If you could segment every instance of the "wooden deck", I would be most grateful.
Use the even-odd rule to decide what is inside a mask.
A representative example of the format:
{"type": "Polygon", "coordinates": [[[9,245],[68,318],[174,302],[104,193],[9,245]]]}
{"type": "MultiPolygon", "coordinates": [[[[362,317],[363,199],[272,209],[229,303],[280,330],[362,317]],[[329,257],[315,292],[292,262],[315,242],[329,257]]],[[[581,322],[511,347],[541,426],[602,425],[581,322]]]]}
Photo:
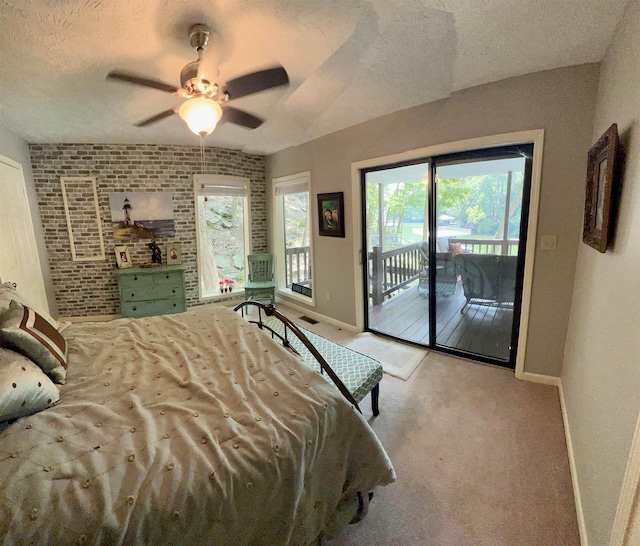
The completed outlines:
{"type": "MultiPolygon", "coordinates": [[[[469,305],[464,315],[459,312],[466,301],[459,280],[452,295],[436,294],[436,339],[437,345],[495,358],[508,362],[511,340],[513,310],[509,308],[500,308],[481,305],[469,305]]],[[[369,307],[369,329],[424,346],[429,344],[428,304],[428,294],[426,290],[418,287],[416,282],[381,304],[369,307]]]]}

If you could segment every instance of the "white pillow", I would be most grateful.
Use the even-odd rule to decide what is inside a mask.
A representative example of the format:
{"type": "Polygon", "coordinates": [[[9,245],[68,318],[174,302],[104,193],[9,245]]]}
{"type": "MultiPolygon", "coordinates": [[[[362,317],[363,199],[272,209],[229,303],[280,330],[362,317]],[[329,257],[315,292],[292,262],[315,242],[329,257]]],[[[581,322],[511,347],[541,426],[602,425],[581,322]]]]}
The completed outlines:
{"type": "Polygon", "coordinates": [[[0,423],[38,412],[54,405],[59,401],[60,395],[58,387],[44,374],[42,370],[25,356],[5,348],[0,348],[0,423]]]}

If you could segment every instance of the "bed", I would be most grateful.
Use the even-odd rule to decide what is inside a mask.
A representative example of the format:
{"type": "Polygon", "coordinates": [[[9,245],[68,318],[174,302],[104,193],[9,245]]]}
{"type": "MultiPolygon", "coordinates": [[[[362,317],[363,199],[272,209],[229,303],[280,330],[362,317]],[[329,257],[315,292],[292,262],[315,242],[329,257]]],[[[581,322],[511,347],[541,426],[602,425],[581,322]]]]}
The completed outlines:
{"type": "MultiPolygon", "coordinates": [[[[60,396],[39,394],[51,386],[42,379],[38,388],[40,409],[0,425],[0,533],[5,544],[309,544],[337,532],[342,526],[363,516],[372,490],[395,481],[395,472],[385,450],[365,419],[335,386],[234,311],[220,306],[201,306],[179,314],[136,319],[119,319],[104,323],[79,323],[57,330],[66,343],[67,365],[55,386],[60,396]]],[[[11,314],[26,313],[27,305],[14,303],[0,318],[1,339],[0,380],[8,392],[17,381],[7,380],[8,369],[21,379],[32,371],[25,351],[9,339],[11,314]]],[[[37,398],[24,396],[29,406],[37,398]]]]}

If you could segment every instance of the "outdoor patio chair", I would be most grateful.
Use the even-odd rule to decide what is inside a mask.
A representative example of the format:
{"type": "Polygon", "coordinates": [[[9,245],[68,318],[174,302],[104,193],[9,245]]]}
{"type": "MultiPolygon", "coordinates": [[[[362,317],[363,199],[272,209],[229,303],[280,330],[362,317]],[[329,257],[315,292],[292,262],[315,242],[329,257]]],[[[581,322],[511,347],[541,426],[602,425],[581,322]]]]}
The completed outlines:
{"type": "Polygon", "coordinates": [[[469,305],[482,305],[513,308],[516,290],[517,256],[484,254],[459,254],[454,259],[456,271],[461,279],[466,300],[460,311],[463,315],[469,305]]]}
{"type": "MultiPolygon", "coordinates": [[[[452,251],[443,252],[437,251],[435,255],[436,265],[436,294],[443,296],[449,296],[454,295],[457,281],[457,275],[452,260],[452,251]]],[[[419,275],[418,291],[423,288],[428,294],[429,283],[429,257],[426,242],[418,247],[421,259],[421,265],[422,269],[419,275]]]]}
{"type": "Polygon", "coordinates": [[[261,253],[263,254],[251,254],[247,256],[248,264],[248,281],[244,284],[245,296],[245,300],[250,301],[255,301],[261,299],[269,299],[270,304],[275,304],[275,286],[273,268],[273,254],[261,253]]]}

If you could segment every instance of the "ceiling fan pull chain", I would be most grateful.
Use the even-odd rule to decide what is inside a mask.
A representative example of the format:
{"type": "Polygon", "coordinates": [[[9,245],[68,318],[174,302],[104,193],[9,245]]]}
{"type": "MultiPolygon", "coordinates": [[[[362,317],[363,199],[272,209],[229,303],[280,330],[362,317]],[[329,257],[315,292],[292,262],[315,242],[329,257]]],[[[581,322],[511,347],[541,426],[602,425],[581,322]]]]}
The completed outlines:
{"type": "Polygon", "coordinates": [[[205,158],[204,139],[204,135],[200,133],[200,138],[201,158],[201,169],[203,175],[205,172],[205,158]]]}

